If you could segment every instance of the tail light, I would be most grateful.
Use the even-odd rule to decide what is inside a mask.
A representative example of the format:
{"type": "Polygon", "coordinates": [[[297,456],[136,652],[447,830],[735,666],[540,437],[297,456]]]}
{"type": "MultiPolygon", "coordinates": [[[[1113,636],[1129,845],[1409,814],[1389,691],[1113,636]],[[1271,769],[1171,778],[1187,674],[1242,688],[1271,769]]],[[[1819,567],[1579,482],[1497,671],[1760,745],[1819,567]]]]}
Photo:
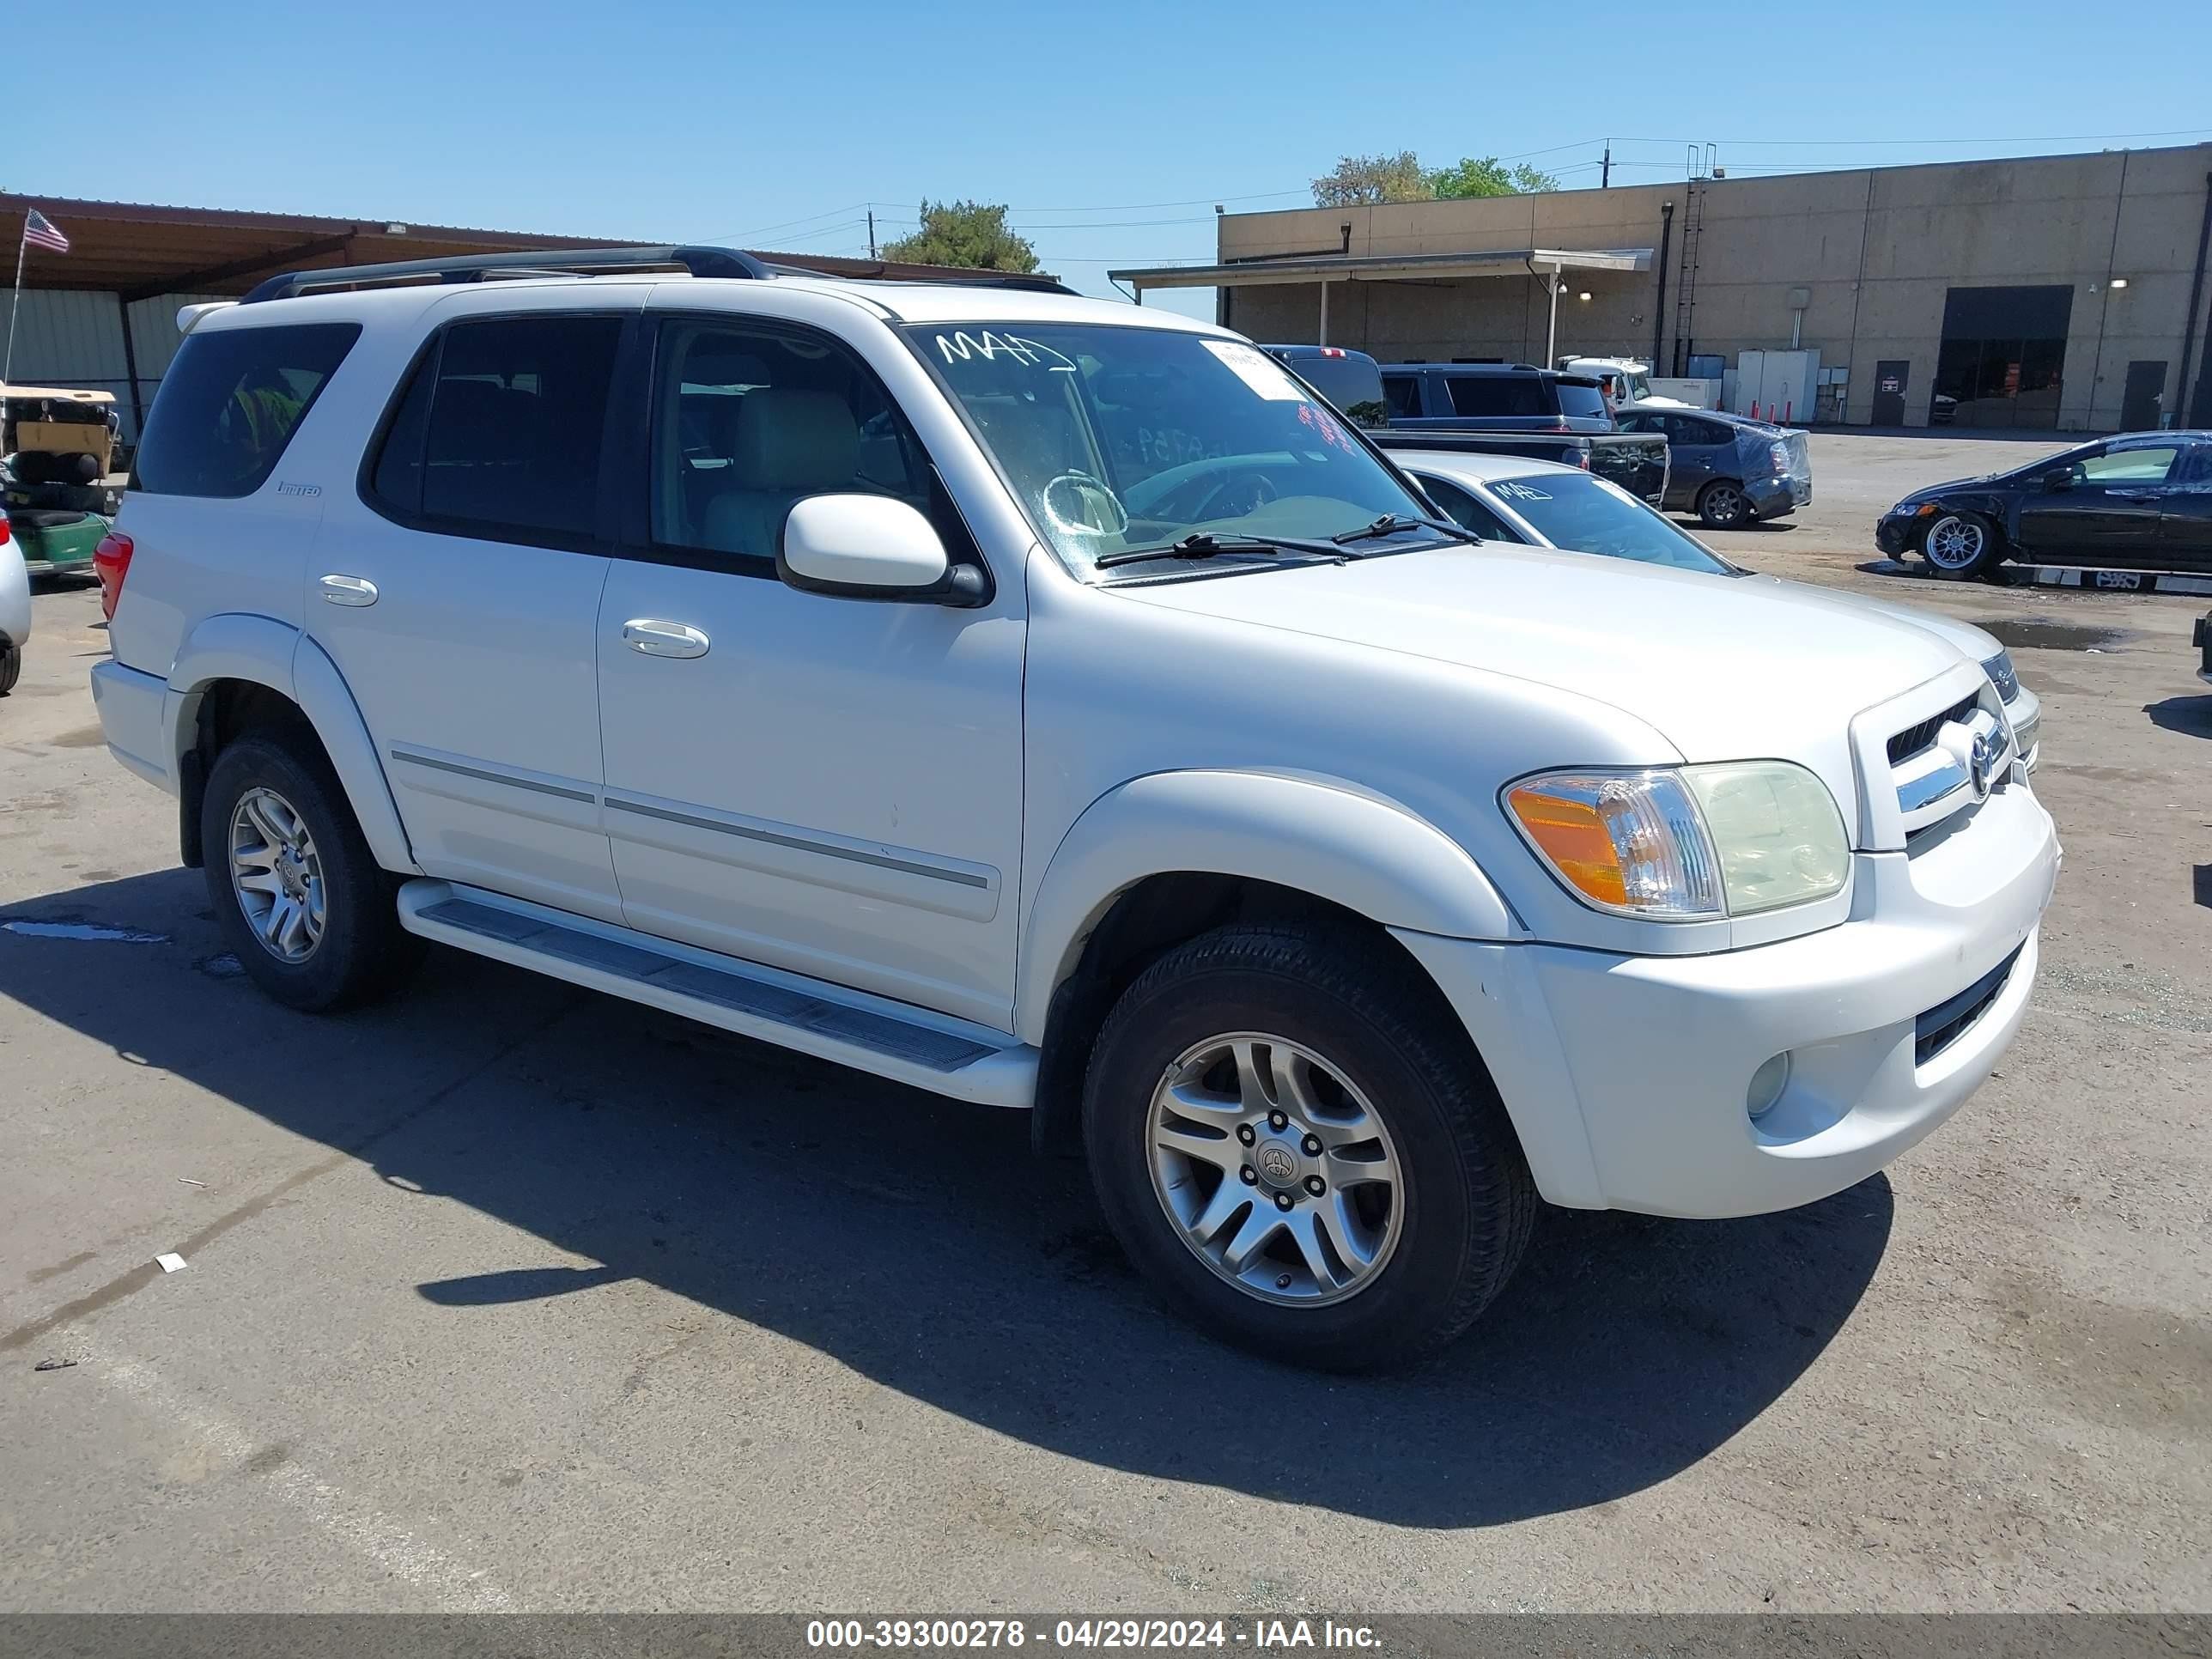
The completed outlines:
{"type": "Polygon", "coordinates": [[[1789,447],[1786,442],[1778,441],[1770,445],[1770,458],[1772,469],[1776,473],[1784,473],[1790,471],[1790,465],[1789,447]]]}
{"type": "Polygon", "coordinates": [[[1578,449],[1576,453],[1576,464],[1580,470],[1591,471],[1591,460],[1590,453],[1586,449],[1578,449]]]}
{"type": "Polygon", "coordinates": [[[131,537],[122,532],[112,530],[99,543],[94,556],[94,566],[101,585],[101,601],[104,616],[112,623],[136,545],[131,537]]]}
{"type": "Polygon", "coordinates": [[[12,526],[3,514],[0,514],[0,547],[8,544],[12,536],[12,526]]]}

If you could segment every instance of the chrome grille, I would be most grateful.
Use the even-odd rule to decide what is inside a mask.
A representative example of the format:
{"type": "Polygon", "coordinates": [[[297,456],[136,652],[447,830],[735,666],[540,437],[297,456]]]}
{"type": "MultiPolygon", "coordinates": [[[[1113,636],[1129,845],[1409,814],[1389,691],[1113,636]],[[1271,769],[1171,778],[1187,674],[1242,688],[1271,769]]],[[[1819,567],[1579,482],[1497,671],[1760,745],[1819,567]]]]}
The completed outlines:
{"type": "Polygon", "coordinates": [[[2017,750],[1992,684],[1986,690],[1895,732],[1886,744],[1895,796],[1907,842],[1979,803],[2004,781],[2017,750]]]}
{"type": "Polygon", "coordinates": [[[1892,736],[1887,742],[1887,757],[1893,767],[1933,745],[1945,724],[1966,720],[1978,705],[1978,696],[1965,698],[1955,706],[1917,723],[1892,736]]]}

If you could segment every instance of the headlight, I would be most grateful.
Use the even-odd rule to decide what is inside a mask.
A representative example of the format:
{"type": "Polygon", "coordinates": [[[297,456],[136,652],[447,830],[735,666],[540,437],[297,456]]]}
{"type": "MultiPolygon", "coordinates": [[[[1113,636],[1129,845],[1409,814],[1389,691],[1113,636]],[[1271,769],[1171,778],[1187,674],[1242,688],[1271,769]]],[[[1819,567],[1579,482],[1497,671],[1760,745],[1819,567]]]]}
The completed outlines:
{"type": "Polygon", "coordinates": [[[1998,692],[2001,701],[2009,703],[2018,699],[2020,689],[2015,669],[2008,650],[2002,650],[1982,661],[1982,666],[1998,692]]]}
{"type": "Polygon", "coordinates": [[[1540,775],[1509,787],[1504,797],[1509,813],[1539,857],[1582,901],[1599,909],[1662,921],[1744,915],[1827,896],[1841,890],[1849,876],[1850,857],[1842,818],[1826,787],[1809,770],[1787,763],[1764,761],[1709,764],[1637,772],[1566,772],[1540,775]]]}

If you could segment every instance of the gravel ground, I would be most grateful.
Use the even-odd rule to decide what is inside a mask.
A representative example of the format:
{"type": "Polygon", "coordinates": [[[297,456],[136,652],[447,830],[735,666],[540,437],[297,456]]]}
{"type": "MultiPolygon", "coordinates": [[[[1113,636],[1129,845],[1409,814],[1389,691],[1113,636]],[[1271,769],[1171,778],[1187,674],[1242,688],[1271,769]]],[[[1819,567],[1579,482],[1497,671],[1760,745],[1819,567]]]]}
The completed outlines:
{"type": "Polygon", "coordinates": [[[476,959],[441,953],[399,1001],[335,1021],[295,1017],[259,999],[222,953],[200,877],[177,868],[172,805],[106,756],[84,680],[105,645],[90,592],[43,593],[24,683],[0,717],[0,1609],[1771,1610],[2212,1609],[2212,1330],[2203,1098],[2212,1061],[2212,707],[2186,645],[2197,601],[1948,585],[1869,569],[1874,513],[1911,486],[2024,459],[2039,447],[1943,438],[1815,437],[1817,503],[1792,524],[1721,538],[1730,556],[1774,573],[1930,604],[1998,630],[2046,706],[2043,793],[2068,848],[2032,1015],[2000,1073],[1953,1123],[1880,1177],[1805,1212],[1725,1224],[1549,1212],[1526,1271],[1469,1340],[1414,1375],[1352,1382],[1289,1372],[1218,1350],[1158,1314],[1101,1231],[1074,1167],[1031,1160],[1022,1121],[928,1098],[476,959]]]}

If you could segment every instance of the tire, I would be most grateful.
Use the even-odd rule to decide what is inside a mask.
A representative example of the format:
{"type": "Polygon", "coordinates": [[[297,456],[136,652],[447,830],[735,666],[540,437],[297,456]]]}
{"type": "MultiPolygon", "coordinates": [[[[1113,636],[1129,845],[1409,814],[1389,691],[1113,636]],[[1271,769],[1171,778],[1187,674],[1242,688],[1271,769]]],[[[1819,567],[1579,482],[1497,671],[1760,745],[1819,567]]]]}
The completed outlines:
{"type": "Polygon", "coordinates": [[[2001,532],[1984,515],[1959,510],[1942,514],[1929,523],[1920,539],[1922,556],[1933,573],[1948,580],[1964,580],[1984,574],[2006,556],[2001,532]]]}
{"type": "Polygon", "coordinates": [[[228,948],[262,991],[287,1007],[325,1012],[372,1000],[401,984],[422,957],[422,942],[400,927],[396,904],[397,881],[377,866],[330,764],[310,737],[289,732],[260,732],[240,738],[222,750],[210,770],[201,809],[204,870],[213,909],[228,948]],[[273,827],[304,830],[306,857],[282,858],[273,827]],[[281,902],[304,914],[299,922],[263,921],[281,902]],[[234,884],[234,872],[272,884],[252,890],[234,884]]]}
{"type": "Polygon", "coordinates": [[[1536,1208],[1535,1189],[1499,1099],[1450,1010],[1419,971],[1357,932],[1326,927],[1236,925],[1170,950],[1129,987],[1103,1024],[1086,1080],[1083,1111],[1086,1149],[1099,1201],[1117,1238],[1162,1297],[1202,1330],[1271,1358],[1334,1370],[1381,1370],[1415,1361],[1457,1337],[1500,1291],[1525,1252],[1536,1208]],[[1290,1107],[1284,1126],[1259,1116],[1249,1146],[1234,1125],[1255,1101],[1290,1107]],[[1261,1242],[1235,1279],[1228,1256],[1249,1230],[1261,1242]],[[1359,1158],[1394,1181],[1360,1180],[1359,1158]],[[1279,1069],[1287,1064],[1303,1087],[1285,1088],[1279,1069]],[[1318,1249],[1334,1283],[1310,1267],[1318,1249]],[[1202,1097],[1194,1119],[1173,1108],[1202,1097]],[[1236,1050],[1249,1051],[1250,1071],[1240,1074],[1236,1050]],[[1215,1044],[1232,1050],[1206,1070],[1215,1044]]]}
{"type": "Polygon", "coordinates": [[[1696,513],[1703,525],[1711,530],[1729,530],[1745,527],[1755,521],[1757,514],[1741,485],[1729,480],[1715,480],[1700,489],[1696,502],[1696,513]]]}
{"type": "Polygon", "coordinates": [[[14,642],[0,642],[0,696],[7,696],[13,690],[20,678],[21,665],[21,649],[14,642]]]}

